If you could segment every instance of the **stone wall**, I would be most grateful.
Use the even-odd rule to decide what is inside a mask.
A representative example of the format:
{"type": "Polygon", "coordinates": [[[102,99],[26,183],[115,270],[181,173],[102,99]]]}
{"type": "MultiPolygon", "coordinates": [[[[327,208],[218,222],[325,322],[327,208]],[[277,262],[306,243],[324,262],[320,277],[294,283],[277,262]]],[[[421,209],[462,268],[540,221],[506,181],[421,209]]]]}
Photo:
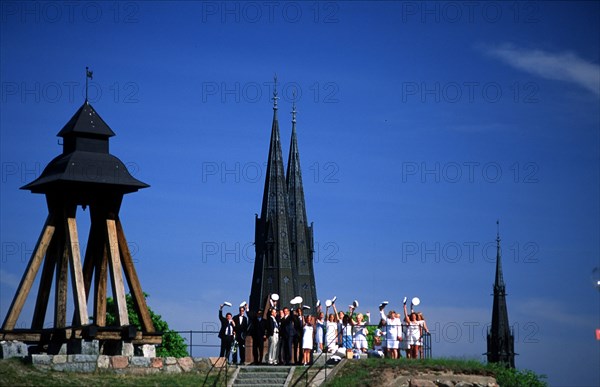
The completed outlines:
{"type": "Polygon", "coordinates": [[[207,371],[213,367],[220,367],[224,366],[224,358],[199,358],[185,357],[181,358],[169,357],[118,356],[98,355],[83,355],[79,354],[71,355],[57,355],[35,354],[31,356],[31,362],[35,368],[42,370],[64,371],[71,372],[92,372],[99,371],[112,372],[122,374],[143,374],[166,373],[175,373],[201,371],[207,371]]]}

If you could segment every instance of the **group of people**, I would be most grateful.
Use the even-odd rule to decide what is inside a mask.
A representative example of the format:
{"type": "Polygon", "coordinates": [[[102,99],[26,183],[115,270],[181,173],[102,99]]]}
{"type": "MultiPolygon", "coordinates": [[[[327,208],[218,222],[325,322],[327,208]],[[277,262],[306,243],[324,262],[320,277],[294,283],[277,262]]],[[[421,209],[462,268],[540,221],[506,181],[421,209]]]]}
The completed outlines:
{"type": "Polygon", "coordinates": [[[314,315],[306,314],[307,308],[297,304],[294,310],[288,307],[278,308],[276,297],[270,295],[264,308],[252,311],[245,302],[240,305],[238,314],[234,316],[230,313],[223,316],[223,303],[219,309],[219,317],[221,324],[219,335],[221,342],[220,356],[228,359],[232,355],[232,363],[236,364],[239,354],[240,364],[244,364],[246,336],[252,336],[253,364],[300,364],[307,365],[311,362],[313,350],[318,353],[325,351],[335,353],[341,348],[346,351],[358,351],[366,353],[370,356],[396,358],[402,357],[401,351],[405,351],[405,357],[414,359],[423,357],[423,336],[429,333],[423,314],[412,310],[408,313],[405,297],[403,305],[404,319],[394,309],[385,314],[386,301],[379,306],[380,320],[374,332],[370,333],[366,326],[372,325],[370,313],[355,313],[358,302],[351,304],[347,312],[337,310],[335,300],[327,301],[325,311],[318,301],[314,315]],[[367,343],[369,334],[373,336],[372,347],[367,343]],[[264,351],[264,341],[268,343],[266,355],[264,351]]]}

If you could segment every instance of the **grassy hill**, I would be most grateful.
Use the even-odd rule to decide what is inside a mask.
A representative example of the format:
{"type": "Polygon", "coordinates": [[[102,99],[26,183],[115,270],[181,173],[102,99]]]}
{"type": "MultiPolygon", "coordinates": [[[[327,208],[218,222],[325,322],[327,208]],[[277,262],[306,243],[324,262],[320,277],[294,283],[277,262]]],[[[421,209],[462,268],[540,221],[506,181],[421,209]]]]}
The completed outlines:
{"type": "Polygon", "coordinates": [[[450,373],[455,375],[459,374],[481,376],[490,376],[495,378],[501,387],[546,387],[545,376],[536,374],[528,370],[507,369],[496,365],[488,365],[475,360],[447,359],[412,360],[402,358],[397,360],[387,359],[370,359],[346,362],[343,368],[337,373],[335,378],[327,383],[325,387],[370,386],[380,386],[389,385],[393,381],[404,375],[410,378],[421,374],[444,375],[450,373]]]}
{"type": "MultiPolygon", "coordinates": [[[[412,376],[424,373],[443,374],[449,372],[456,374],[491,376],[495,377],[501,387],[545,387],[544,376],[539,376],[530,371],[508,370],[504,368],[485,364],[471,360],[445,359],[421,360],[417,361],[404,359],[367,359],[358,361],[347,361],[332,380],[327,383],[325,387],[372,386],[383,386],[403,374],[412,376]]],[[[93,373],[73,373],[40,371],[18,359],[0,360],[0,381],[3,386],[104,386],[108,387],[127,386],[226,386],[224,376],[217,380],[216,376],[195,372],[191,373],[146,375],[121,375],[100,371],[93,373]]],[[[230,375],[234,369],[230,368],[230,375]]]]}

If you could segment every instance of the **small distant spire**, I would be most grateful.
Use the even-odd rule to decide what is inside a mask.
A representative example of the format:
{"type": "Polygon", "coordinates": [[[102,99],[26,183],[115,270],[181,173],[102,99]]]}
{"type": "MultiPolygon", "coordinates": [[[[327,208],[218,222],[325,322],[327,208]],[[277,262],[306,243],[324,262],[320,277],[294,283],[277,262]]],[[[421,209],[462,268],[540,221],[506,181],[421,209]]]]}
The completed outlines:
{"type": "Polygon", "coordinates": [[[93,72],[89,70],[89,68],[90,67],[86,66],[86,76],[85,95],[85,102],[89,101],[88,100],[88,78],[91,79],[93,79],[93,72]]]}
{"type": "Polygon", "coordinates": [[[498,218],[496,222],[497,226],[497,238],[496,240],[499,245],[500,240],[499,231],[499,220],[498,218]]]}
{"type": "Polygon", "coordinates": [[[296,107],[296,103],[295,105],[296,97],[296,91],[294,90],[292,94],[293,94],[292,110],[291,115],[292,113],[292,123],[295,124],[296,122],[296,112],[297,114],[296,107]]]}
{"type": "Polygon", "coordinates": [[[273,99],[274,103],[273,108],[275,111],[278,109],[277,105],[277,101],[279,98],[277,95],[277,75],[275,72],[274,79],[274,84],[273,99]]]}

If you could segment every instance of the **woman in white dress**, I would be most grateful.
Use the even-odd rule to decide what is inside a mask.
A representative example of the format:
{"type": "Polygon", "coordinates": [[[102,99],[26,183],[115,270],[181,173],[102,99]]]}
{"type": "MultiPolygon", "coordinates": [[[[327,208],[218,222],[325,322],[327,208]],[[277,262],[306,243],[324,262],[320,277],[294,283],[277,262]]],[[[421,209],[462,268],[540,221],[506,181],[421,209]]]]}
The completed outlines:
{"type": "Polygon", "coordinates": [[[354,333],[354,348],[362,351],[363,352],[367,352],[368,346],[366,334],[367,336],[368,332],[365,327],[366,323],[365,323],[363,314],[359,313],[357,316],[357,320],[354,323],[353,331],[354,333]]]}
{"type": "Polygon", "coordinates": [[[338,347],[337,342],[338,338],[338,334],[337,327],[338,329],[337,316],[336,312],[328,315],[328,319],[326,325],[326,336],[325,347],[329,353],[335,353],[338,347]]]}
{"type": "Polygon", "coordinates": [[[401,334],[401,321],[398,314],[394,311],[390,311],[387,316],[384,314],[384,310],[385,306],[383,304],[380,308],[380,312],[381,318],[386,321],[386,345],[388,357],[394,359],[398,358],[398,351],[400,343],[402,339],[401,334]]]}
{"type": "Polygon", "coordinates": [[[317,353],[321,353],[323,350],[323,340],[325,328],[325,322],[324,313],[322,312],[318,312],[318,317],[315,322],[315,341],[317,348],[317,353]]]}
{"type": "Polygon", "coordinates": [[[421,312],[417,312],[419,313],[416,313],[417,317],[417,321],[420,327],[420,335],[418,347],[419,358],[423,359],[423,340],[424,332],[429,334],[429,331],[423,315],[421,312]]]}
{"type": "Polygon", "coordinates": [[[303,365],[305,366],[310,363],[310,355],[313,348],[314,336],[314,330],[313,326],[314,320],[313,316],[310,315],[305,317],[305,324],[303,330],[302,342],[303,354],[303,365]]]}
{"type": "Polygon", "coordinates": [[[414,359],[418,358],[419,345],[421,336],[421,327],[417,319],[417,314],[415,313],[408,314],[406,304],[404,304],[404,309],[405,321],[408,326],[408,330],[407,334],[408,344],[410,347],[409,353],[410,357],[414,359]]]}

